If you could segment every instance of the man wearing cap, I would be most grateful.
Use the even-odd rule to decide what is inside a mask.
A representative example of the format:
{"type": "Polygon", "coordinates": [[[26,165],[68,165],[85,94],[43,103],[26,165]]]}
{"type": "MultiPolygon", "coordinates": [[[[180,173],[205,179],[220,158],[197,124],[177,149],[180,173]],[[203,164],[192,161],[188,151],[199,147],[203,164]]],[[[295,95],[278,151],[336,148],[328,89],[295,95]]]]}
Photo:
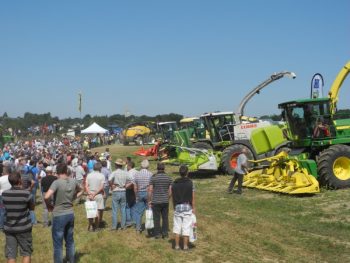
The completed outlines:
{"type": "Polygon", "coordinates": [[[125,227],[126,221],[126,189],[132,186],[133,182],[131,177],[128,172],[123,170],[123,165],[125,164],[122,159],[118,158],[115,162],[115,166],[116,170],[110,174],[109,179],[110,188],[112,189],[112,230],[117,230],[117,225],[118,211],[120,208],[121,214],[121,227],[122,231],[125,227]]]}
{"type": "Polygon", "coordinates": [[[137,202],[135,206],[135,211],[136,231],[137,231],[141,233],[142,231],[141,227],[142,223],[142,218],[145,210],[147,206],[147,193],[149,185],[150,180],[152,176],[152,173],[148,170],[149,166],[149,161],[146,159],[141,162],[141,170],[139,171],[135,174],[134,185],[134,189],[136,197],[137,202]]]}

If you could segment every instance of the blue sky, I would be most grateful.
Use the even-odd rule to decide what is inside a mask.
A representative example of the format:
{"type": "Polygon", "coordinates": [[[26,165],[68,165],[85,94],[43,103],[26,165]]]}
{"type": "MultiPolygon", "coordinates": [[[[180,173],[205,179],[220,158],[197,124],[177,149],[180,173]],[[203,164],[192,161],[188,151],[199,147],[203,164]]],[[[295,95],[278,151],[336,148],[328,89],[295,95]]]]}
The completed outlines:
{"type": "MultiPolygon", "coordinates": [[[[277,103],[292,99],[308,97],[310,93],[310,82],[314,73],[319,72],[324,76],[326,93],[339,70],[350,58],[350,1],[273,0],[261,1],[256,0],[206,1],[179,0],[175,1],[83,1],[0,1],[0,87],[1,95],[0,114],[6,111],[10,117],[22,116],[25,112],[40,113],[51,112],[52,116],[67,117],[79,117],[78,106],[78,91],[83,93],[83,114],[100,115],[124,114],[125,110],[137,115],[153,115],[173,112],[189,116],[217,110],[235,110],[244,95],[275,72],[286,70],[295,72],[298,77],[294,80],[285,78],[277,81],[251,100],[246,107],[246,114],[255,116],[278,113],[277,103]]],[[[350,108],[350,81],[346,80],[339,105],[350,108]]]]}

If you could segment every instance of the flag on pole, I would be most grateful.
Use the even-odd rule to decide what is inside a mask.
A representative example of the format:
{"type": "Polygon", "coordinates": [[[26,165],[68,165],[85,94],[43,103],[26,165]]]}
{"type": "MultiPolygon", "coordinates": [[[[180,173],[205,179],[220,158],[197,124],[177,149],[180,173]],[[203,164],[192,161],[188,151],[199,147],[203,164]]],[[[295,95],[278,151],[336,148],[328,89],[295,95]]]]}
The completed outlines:
{"type": "Polygon", "coordinates": [[[82,111],[82,95],[81,91],[78,95],[78,109],[81,114],[82,111]]]}
{"type": "Polygon", "coordinates": [[[322,98],[323,96],[323,92],[324,82],[323,77],[320,73],[316,73],[313,77],[311,83],[311,98],[322,98]]]}

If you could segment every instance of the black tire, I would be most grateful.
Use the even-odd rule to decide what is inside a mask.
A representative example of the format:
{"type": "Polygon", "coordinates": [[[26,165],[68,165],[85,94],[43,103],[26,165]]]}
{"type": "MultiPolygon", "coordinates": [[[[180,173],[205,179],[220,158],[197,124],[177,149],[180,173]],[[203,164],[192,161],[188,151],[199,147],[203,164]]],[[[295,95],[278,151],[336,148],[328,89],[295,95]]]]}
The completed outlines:
{"type": "Polygon", "coordinates": [[[321,185],[333,189],[347,188],[350,187],[350,147],[346,145],[334,145],[321,152],[319,157],[317,161],[319,181],[321,185]]]}
{"type": "Polygon", "coordinates": [[[248,150],[246,155],[247,155],[248,160],[255,160],[255,156],[251,148],[246,145],[242,144],[234,144],[224,149],[221,160],[221,168],[225,174],[230,174],[230,175],[234,174],[235,170],[235,163],[236,159],[240,153],[241,153],[243,148],[246,148],[248,150]]]}
{"type": "Polygon", "coordinates": [[[213,149],[212,145],[208,144],[210,143],[204,142],[196,142],[192,144],[193,149],[194,148],[203,149],[211,150],[213,149]]]}
{"type": "Polygon", "coordinates": [[[123,141],[122,141],[124,146],[125,146],[129,145],[129,141],[128,140],[124,138],[123,141]]]}
{"type": "Polygon", "coordinates": [[[142,136],[140,135],[136,137],[134,141],[136,145],[143,145],[144,144],[144,140],[142,136]]]}

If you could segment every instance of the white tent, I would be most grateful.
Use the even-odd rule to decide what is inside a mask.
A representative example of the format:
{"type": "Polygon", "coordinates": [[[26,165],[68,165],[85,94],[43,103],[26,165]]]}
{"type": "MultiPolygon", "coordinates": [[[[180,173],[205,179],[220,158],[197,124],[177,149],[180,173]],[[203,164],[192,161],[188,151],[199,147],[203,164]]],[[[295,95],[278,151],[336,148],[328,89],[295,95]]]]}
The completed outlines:
{"type": "Polygon", "coordinates": [[[106,133],[108,130],[105,129],[100,126],[96,123],[95,122],[92,124],[87,128],[83,130],[81,130],[81,133],[84,134],[102,133],[106,133]]]}

